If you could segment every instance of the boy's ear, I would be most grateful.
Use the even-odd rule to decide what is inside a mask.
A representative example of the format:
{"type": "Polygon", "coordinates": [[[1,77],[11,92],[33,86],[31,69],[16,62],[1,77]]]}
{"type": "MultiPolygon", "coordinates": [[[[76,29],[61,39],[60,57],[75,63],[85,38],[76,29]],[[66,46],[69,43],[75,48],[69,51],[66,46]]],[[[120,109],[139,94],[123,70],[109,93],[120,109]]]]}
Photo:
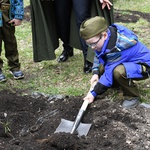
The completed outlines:
{"type": "Polygon", "coordinates": [[[104,40],[106,40],[108,36],[107,32],[103,32],[104,40]]]}

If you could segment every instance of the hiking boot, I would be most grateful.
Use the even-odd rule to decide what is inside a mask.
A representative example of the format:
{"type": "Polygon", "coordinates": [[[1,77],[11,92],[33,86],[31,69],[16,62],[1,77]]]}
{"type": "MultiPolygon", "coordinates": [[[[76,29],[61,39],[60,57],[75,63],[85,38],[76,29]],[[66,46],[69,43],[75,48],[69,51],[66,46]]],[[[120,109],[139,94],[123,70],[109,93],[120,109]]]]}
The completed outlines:
{"type": "Polygon", "coordinates": [[[134,97],[129,100],[124,100],[122,104],[123,109],[124,108],[128,108],[126,109],[130,108],[133,108],[137,106],[138,106],[139,102],[140,102],[139,97],[134,97]]]}
{"type": "Polygon", "coordinates": [[[72,57],[73,55],[73,48],[71,48],[63,50],[62,54],[60,55],[57,61],[59,62],[63,62],[67,61],[68,57],[72,57]]]}
{"type": "Polygon", "coordinates": [[[0,69],[0,82],[5,82],[6,80],[5,76],[2,71],[2,69],[0,69]]]}
{"type": "Polygon", "coordinates": [[[11,71],[9,72],[13,75],[14,79],[18,80],[19,79],[23,79],[24,77],[24,76],[23,72],[19,70],[20,71],[11,71]]]}

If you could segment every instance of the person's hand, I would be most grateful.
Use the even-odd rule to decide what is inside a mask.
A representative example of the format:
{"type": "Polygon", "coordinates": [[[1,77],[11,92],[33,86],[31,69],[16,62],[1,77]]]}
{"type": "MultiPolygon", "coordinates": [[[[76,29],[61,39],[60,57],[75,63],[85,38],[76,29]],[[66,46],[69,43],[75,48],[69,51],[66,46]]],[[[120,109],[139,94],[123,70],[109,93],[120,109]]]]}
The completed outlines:
{"type": "Polygon", "coordinates": [[[22,21],[22,20],[17,19],[13,19],[8,22],[9,23],[15,25],[13,26],[17,26],[21,25],[22,21]]]}
{"type": "Polygon", "coordinates": [[[83,100],[88,100],[90,104],[91,103],[94,101],[94,97],[91,93],[90,91],[86,96],[86,97],[83,98],[83,100]]]}
{"type": "Polygon", "coordinates": [[[100,2],[102,5],[102,9],[104,9],[107,5],[107,7],[110,11],[110,8],[113,4],[108,0],[100,0],[100,2]]]}
{"type": "Polygon", "coordinates": [[[93,83],[91,83],[91,86],[89,91],[86,96],[86,97],[83,98],[83,100],[88,100],[90,104],[91,103],[93,102],[95,97],[91,94],[91,92],[94,88],[97,82],[98,81],[93,81],[93,83]]]}
{"type": "Polygon", "coordinates": [[[98,82],[99,78],[100,77],[96,74],[94,74],[91,79],[90,82],[92,86],[94,83],[94,82],[98,82]]]}

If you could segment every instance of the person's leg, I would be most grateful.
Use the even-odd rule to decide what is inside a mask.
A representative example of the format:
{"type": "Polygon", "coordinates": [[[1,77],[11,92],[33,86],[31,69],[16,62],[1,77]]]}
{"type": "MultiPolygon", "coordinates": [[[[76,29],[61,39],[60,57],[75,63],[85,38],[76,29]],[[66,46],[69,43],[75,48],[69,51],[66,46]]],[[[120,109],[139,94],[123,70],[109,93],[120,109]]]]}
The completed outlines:
{"type": "Polygon", "coordinates": [[[136,107],[137,106],[139,102],[140,96],[138,89],[136,85],[133,81],[132,79],[128,79],[126,76],[126,72],[124,66],[122,65],[120,65],[115,68],[113,73],[114,77],[114,82],[118,83],[119,85],[120,86],[125,98],[124,97],[124,101],[122,105],[122,106],[126,108],[136,107]]]}
{"type": "Polygon", "coordinates": [[[3,65],[3,61],[1,57],[2,47],[2,36],[1,32],[2,30],[0,28],[0,82],[2,82],[6,81],[5,75],[3,73],[2,69],[3,65]]]}
{"type": "Polygon", "coordinates": [[[4,21],[3,24],[3,26],[1,30],[2,30],[2,40],[4,41],[5,55],[6,59],[7,57],[8,63],[9,68],[10,66],[10,71],[14,77],[16,79],[20,79],[24,78],[24,75],[20,69],[19,56],[17,47],[17,43],[15,35],[15,26],[13,26],[8,23],[4,21]]]}
{"type": "Polygon", "coordinates": [[[20,69],[19,56],[17,47],[17,43],[15,35],[15,27],[10,25],[10,24],[4,22],[4,24],[2,28],[2,32],[4,44],[5,52],[5,57],[7,58],[8,62],[8,66],[9,66],[11,71],[21,70],[20,69]]]}
{"type": "Polygon", "coordinates": [[[114,78],[115,82],[117,82],[120,86],[122,90],[124,95],[135,97],[139,97],[139,93],[138,89],[136,85],[133,81],[132,79],[128,79],[126,76],[126,72],[124,66],[122,65],[117,66],[114,70],[114,78]]]}
{"type": "Polygon", "coordinates": [[[63,43],[64,52],[63,50],[63,52],[58,59],[59,62],[62,62],[67,60],[68,58],[68,56],[73,56],[73,48],[69,45],[70,31],[70,19],[71,15],[72,1],[70,0],[56,0],[54,1],[55,7],[55,11],[56,19],[58,34],[63,43]]]}
{"type": "Polygon", "coordinates": [[[3,61],[1,57],[2,47],[2,32],[1,34],[2,30],[0,28],[0,68],[4,67],[3,66],[3,61]]]}
{"type": "MultiPolygon", "coordinates": [[[[75,13],[77,23],[78,31],[79,31],[81,23],[88,18],[90,18],[91,15],[90,14],[91,0],[73,0],[73,9],[75,13]]],[[[92,67],[92,63],[90,63],[90,62],[86,60],[87,52],[88,47],[83,39],[80,36],[80,40],[82,48],[84,59],[84,72],[87,73],[91,72],[92,67]]]]}

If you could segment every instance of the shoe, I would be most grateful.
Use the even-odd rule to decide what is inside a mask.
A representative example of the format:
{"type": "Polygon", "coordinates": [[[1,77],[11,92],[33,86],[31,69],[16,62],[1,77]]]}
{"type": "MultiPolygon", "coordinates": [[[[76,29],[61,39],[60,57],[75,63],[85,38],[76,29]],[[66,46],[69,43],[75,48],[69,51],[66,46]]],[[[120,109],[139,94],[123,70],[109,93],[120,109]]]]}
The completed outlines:
{"type": "Polygon", "coordinates": [[[20,71],[11,71],[9,72],[13,75],[14,79],[18,80],[19,79],[23,79],[24,77],[24,76],[23,72],[19,70],[20,71]]]}
{"type": "Polygon", "coordinates": [[[67,61],[68,57],[72,57],[73,55],[73,48],[71,48],[63,50],[62,54],[60,55],[57,61],[59,62],[63,62],[67,61]]]}
{"type": "Polygon", "coordinates": [[[0,82],[5,82],[6,80],[5,76],[2,71],[2,69],[0,69],[0,82]]]}
{"type": "Polygon", "coordinates": [[[124,108],[128,108],[126,109],[130,108],[133,108],[137,106],[138,106],[139,102],[140,101],[138,97],[135,97],[129,100],[124,100],[122,104],[123,109],[124,108]]]}
{"type": "Polygon", "coordinates": [[[90,62],[86,60],[84,66],[84,70],[83,68],[84,72],[85,73],[91,73],[92,71],[92,69],[93,63],[90,62]]]}

